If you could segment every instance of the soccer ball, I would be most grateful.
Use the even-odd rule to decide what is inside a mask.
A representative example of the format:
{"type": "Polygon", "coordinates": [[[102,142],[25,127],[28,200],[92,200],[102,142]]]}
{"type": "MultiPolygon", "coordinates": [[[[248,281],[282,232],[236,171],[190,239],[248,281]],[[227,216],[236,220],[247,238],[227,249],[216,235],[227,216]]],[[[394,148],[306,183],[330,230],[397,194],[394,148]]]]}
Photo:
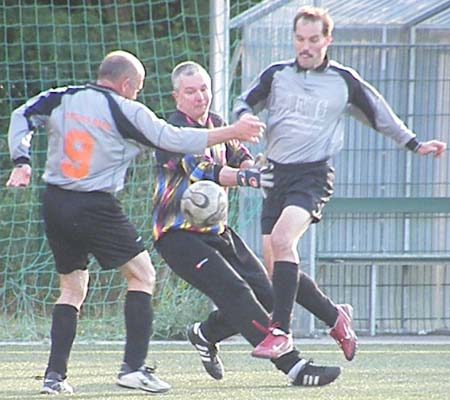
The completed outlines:
{"type": "Polygon", "coordinates": [[[194,183],[187,188],[183,194],[181,200],[181,210],[187,221],[193,226],[203,228],[212,226],[226,221],[228,208],[228,201],[226,192],[222,187],[211,181],[206,180],[202,180],[194,183]]]}

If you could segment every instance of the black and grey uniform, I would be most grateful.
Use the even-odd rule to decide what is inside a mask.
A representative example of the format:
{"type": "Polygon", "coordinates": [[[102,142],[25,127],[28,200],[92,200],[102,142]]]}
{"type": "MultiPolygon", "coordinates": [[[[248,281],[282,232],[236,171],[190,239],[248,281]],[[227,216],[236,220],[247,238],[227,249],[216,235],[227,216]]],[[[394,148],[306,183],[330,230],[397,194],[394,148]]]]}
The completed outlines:
{"type": "Polygon", "coordinates": [[[115,193],[123,188],[126,171],[132,160],[147,147],[163,148],[172,151],[203,152],[207,144],[207,131],[190,128],[182,129],[175,127],[156,117],[154,113],[142,104],[125,98],[110,89],[92,83],[80,86],[64,87],[46,91],[32,98],[13,112],[9,130],[9,144],[12,161],[17,164],[30,162],[30,148],[32,135],[38,128],[44,128],[48,135],[48,152],[43,179],[48,185],[43,194],[43,214],[47,236],[55,259],[58,272],[65,274],[77,269],[85,269],[88,261],[88,254],[93,254],[104,269],[119,267],[144,250],[143,241],[122,211],[119,201],[114,197],[115,193]]]}
{"type": "Polygon", "coordinates": [[[416,151],[419,145],[414,134],[394,113],[381,95],[352,69],[326,58],[320,66],[313,70],[303,70],[295,60],[274,63],[261,72],[246,91],[237,99],[233,110],[234,118],[238,118],[244,112],[257,113],[264,109],[268,111],[266,135],[266,156],[275,165],[274,178],[275,185],[264,202],[262,216],[262,230],[265,235],[270,233],[283,208],[290,205],[297,205],[311,213],[313,222],[318,222],[321,217],[321,210],[333,192],[334,171],[327,161],[341,150],[343,143],[343,115],[349,113],[396,142],[399,146],[403,146],[412,151],[416,151]]]}

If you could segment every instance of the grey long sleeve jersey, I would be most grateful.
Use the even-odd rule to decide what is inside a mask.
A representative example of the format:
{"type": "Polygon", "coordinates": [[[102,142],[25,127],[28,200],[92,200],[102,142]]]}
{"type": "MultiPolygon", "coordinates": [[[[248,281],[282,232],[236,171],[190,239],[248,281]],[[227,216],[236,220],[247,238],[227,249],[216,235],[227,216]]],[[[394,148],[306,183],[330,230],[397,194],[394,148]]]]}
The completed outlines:
{"type": "Polygon", "coordinates": [[[126,171],[132,160],[143,150],[148,147],[159,148],[175,152],[201,154],[207,146],[207,131],[198,129],[175,127],[156,117],[154,113],[141,103],[124,98],[112,90],[93,84],[80,86],[64,87],[46,91],[32,98],[12,113],[8,136],[11,159],[16,163],[29,162],[31,138],[34,132],[42,126],[48,134],[48,143],[47,160],[43,177],[44,181],[65,189],[84,192],[93,191],[116,192],[123,188],[126,171]]]}
{"type": "Polygon", "coordinates": [[[325,59],[321,66],[313,70],[303,70],[295,60],[285,61],[272,64],[264,70],[252,83],[248,89],[236,101],[232,115],[236,120],[244,112],[257,113],[264,109],[268,110],[266,137],[267,142],[266,149],[268,158],[279,163],[302,163],[326,160],[332,157],[343,147],[343,116],[347,111],[381,133],[391,138],[401,146],[406,146],[409,150],[416,151],[419,145],[414,133],[396,116],[384,99],[374,88],[360,77],[355,71],[336,62],[325,59]]]}

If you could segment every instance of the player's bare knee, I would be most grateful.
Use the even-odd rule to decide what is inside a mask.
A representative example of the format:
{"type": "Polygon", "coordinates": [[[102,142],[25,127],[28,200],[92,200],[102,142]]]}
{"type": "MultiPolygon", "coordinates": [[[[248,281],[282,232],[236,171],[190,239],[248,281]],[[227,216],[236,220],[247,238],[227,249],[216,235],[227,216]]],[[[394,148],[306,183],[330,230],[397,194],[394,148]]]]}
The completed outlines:
{"type": "Polygon", "coordinates": [[[71,273],[66,275],[60,275],[60,295],[56,303],[65,304],[70,304],[79,309],[83,303],[87,295],[88,289],[89,275],[87,270],[76,270],[71,273]]]}
{"type": "Polygon", "coordinates": [[[128,289],[129,290],[143,291],[152,294],[154,288],[156,276],[155,270],[151,262],[148,252],[144,251],[121,267],[122,274],[127,281],[128,289]]]}
{"type": "Polygon", "coordinates": [[[153,288],[155,284],[156,276],[155,271],[152,264],[148,264],[148,265],[140,269],[134,277],[136,281],[140,283],[140,284],[150,288],[153,289],[153,288]]]}
{"type": "Polygon", "coordinates": [[[293,251],[293,243],[292,239],[286,236],[283,232],[275,231],[271,234],[270,241],[274,259],[279,259],[284,256],[291,255],[293,251]]]}

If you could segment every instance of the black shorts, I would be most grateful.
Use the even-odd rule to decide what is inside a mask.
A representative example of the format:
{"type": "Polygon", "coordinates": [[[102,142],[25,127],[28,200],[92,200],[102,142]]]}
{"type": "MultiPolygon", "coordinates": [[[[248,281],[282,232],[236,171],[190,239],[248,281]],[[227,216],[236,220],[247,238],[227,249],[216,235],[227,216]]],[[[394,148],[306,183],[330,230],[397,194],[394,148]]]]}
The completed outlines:
{"type": "Polygon", "coordinates": [[[78,269],[85,270],[87,266],[89,253],[93,255],[103,269],[112,269],[122,266],[145,249],[142,239],[138,234],[134,226],[123,213],[119,201],[111,194],[103,192],[80,192],[65,190],[52,185],[47,185],[42,197],[43,213],[46,234],[54,257],[58,273],[67,274],[78,269]]]}
{"type": "Polygon", "coordinates": [[[217,311],[212,312],[202,326],[208,339],[214,342],[218,342],[240,332],[251,344],[256,345],[264,339],[265,334],[255,327],[253,320],[263,324],[268,324],[268,313],[273,307],[273,293],[271,283],[260,260],[256,256],[235,232],[227,228],[223,234],[203,233],[175,230],[167,232],[156,242],[155,246],[166,262],[175,273],[210,298],[217,307],[217,311]]]}
{"type": "Polygon", "coordinates": [[[273,162],[274,166],[274,187],[268,191],[268,196],[263,202],[261,225],[262,234],[270,234],[283,209],[290,205],[301,207],[310,213],[312,218],[312,223],[317,223],[322,217],[321,211],[332,195],[333,191],[334,170],[326,161],[297,164],[281,164],[273,162]]]}
{"type": "Polygon", "coordinates": [[[272,310],[272,288],[262,263],[236,232],[227,227],[224,233],[220,235],[212,233],[202,233],[180,230],[173,230],[166,233],[155,243],[155,247],[171,268],[176,274],[208,296],[217,305],[226,304],[229,300],[230,293],[234,293],[233,288],[238,287],[244,283],[249,285],[265,308],[272,310]]]}

